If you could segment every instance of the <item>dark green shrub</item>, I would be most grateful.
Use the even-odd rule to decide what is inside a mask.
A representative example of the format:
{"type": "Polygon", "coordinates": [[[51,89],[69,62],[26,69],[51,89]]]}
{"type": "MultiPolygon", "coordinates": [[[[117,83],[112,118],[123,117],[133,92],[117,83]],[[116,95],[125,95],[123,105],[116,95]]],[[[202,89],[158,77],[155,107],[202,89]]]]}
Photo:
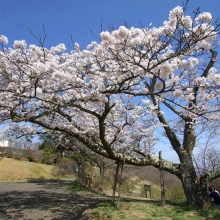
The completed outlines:
{"type": "Polygon", "coordinates": [[[33,157],[29,156],[27,158],[29,162],[33,162],[33,157]]]}

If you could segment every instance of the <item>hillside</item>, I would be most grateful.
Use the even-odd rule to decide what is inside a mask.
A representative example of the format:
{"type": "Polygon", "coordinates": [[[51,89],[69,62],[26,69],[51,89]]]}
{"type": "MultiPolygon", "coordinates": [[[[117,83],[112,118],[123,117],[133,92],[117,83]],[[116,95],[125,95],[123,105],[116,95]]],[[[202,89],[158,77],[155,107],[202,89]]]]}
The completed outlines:
{"type": "Polygon", "coordinates": [[[24,180],[32,178],[45,178],[47,179],[51,177],[51,173],[52,167],[51,165],[46,165],[42,164],[16,160],[8,158],[3,158],[0,162],[0,181],[9,181],[24,180]]]}
{"type": "MultiPolygon", "coordinates": [[[[160,199],[161,195],[160,188],[160,175],[159,170],[151,166],[143,167],[138,167],[127,165],[125,165],[123,175],[123,183],[121,195],[123,197],[142,198],[146,197],[144,189],[144,184],[151,185],[152,199],[160,199]]],[[[51,175],[53,167],[52,165],[47,165],[43,164],[24,161],[17,160],[9,158],[5,158],[0,161],[0,181],[18,181],[30,179],[44,178],[46,179],[55,178],[51,175]]],[[[99,170],[94,168],[90,170],[93,174],[93,186],[97,189],[108,195],[112,195],[112,189],[114,182],[115,170],[112,166],[111,168],[106,170],[103,187],[100,181],[99,170]]],[[[166,192],[167,197],[182,197],[183,193],[180,180],[173,175],[166,172],[164,172],[164,177],[166,192]]]]}

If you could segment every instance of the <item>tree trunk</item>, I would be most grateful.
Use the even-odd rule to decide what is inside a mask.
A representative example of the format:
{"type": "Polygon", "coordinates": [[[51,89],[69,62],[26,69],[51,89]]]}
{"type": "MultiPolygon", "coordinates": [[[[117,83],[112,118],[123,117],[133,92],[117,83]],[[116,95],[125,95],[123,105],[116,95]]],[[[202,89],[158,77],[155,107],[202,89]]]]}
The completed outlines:
{"type": "Polygon", "coordinates": [[[208,194],[207,189],[208,183],[209,185],[208,179],[204,177],[199,180],[196,174],[196,172],[193,165],[192,158],[189,154],[185,153],[180,159],[181,163],[181,172],[180,174],[183,187],[187,202],[190,205],[196,206],[204,209],[210,207],[211,203],[208,194]]]}

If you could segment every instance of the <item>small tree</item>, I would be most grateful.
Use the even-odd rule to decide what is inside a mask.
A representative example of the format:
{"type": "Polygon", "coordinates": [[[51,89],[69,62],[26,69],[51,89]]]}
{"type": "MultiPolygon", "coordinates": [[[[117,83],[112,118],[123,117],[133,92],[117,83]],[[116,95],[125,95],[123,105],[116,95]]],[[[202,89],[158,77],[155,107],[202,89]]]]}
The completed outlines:
{"type": "Polygon", "coordinates": [[[49,164],[53,164],[54,162],[55,157],[56,159],[56,153],[55,155],[56,150],[52,145],[52,143],[49,137],[43,136],[45,137],[41,136],[41,139],[45,140],[43,142],[39,147],[39,150],[43,150],[43,152],[42,156],[40,160],[42,163],[49,164]]]}

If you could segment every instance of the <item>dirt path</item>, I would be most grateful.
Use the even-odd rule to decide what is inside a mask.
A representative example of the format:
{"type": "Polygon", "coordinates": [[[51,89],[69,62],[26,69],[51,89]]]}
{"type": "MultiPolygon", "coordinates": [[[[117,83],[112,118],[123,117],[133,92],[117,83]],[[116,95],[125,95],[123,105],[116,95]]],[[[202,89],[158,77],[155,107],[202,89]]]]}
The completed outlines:
{"type": "Polygon", "coordinates": [[[0,182],[0,219],[3,220],[71,220],[78,220],[82,219],[84,220],[88,219],[88,210],[97,207],[97,205],[107,200],[107,198],[103,197],[98,197],[90,195],[79,195],[73,192],[67,190],[64,186],[72,181],[68,180],[52,180],[48,181],[42,180],[44,181],[20,182],[0,182]]]}

